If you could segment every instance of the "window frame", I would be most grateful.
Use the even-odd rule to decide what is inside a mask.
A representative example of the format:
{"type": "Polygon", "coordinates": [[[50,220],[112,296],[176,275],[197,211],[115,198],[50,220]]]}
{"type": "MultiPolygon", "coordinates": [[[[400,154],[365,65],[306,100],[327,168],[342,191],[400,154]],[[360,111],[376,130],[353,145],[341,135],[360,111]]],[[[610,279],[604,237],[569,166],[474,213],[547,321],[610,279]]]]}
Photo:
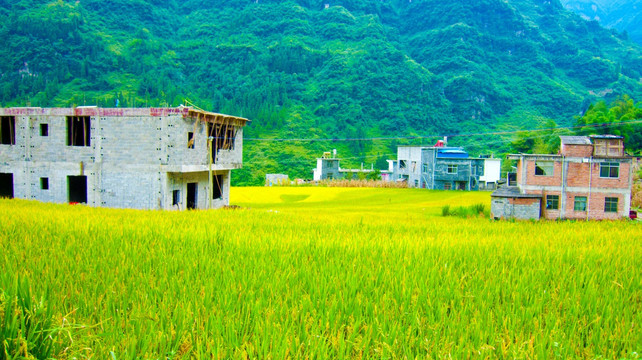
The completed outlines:
{"type": "Polygon", "coordinates": [[[535,176],[548,176],[546,177],[554,176],[555,170],[554,172],[555,162],[553,161],[544,160],[540,161],[535,161],[535,176]],[[550,164],[550,174],[544,169],[548,169],[548,164],[549,166],[550,164]],[[539,169],[541,173],[537,173],[539,169]],[[543,165],[547,165],[546,167],[543,167],[543,165]]]}
{"type": "Polygon", "coordinates": [[[456,164],[447,164],[447,174],[457,174],[458,172],[458,165],[456,164]]]}
{"type": "Polygon", "coordinates": [[[600,163],[600,178],[607,179],[619,179],[619,173],[620,163],[616,162],[602,162],[604,163],[600,163]],[[608,173],[606,174],[608,175],[604,176],[604,172],[608,173]],[[613,174],[615,171],[615,175],[613,174]]]}
{"type": "Polygon", "coordinates": [[[559,210],[560,203],[560,195],[546,195],[546,210],[559,210]],[[554,203],[555,207],[552,207],[554,203]]]}
{"type": "Polygon", "coordinates": [[[615,197],[605,197],[604,210],[605,213],[616,213],[618,212],[619,198],[615,197]]]}
{"type": "Polygon", "coordinates": [[[587,204],[588,200],[587,196],[575,196],[574,199],[574,211],[581,212],[586,212],[587,210],[587,204]]]}

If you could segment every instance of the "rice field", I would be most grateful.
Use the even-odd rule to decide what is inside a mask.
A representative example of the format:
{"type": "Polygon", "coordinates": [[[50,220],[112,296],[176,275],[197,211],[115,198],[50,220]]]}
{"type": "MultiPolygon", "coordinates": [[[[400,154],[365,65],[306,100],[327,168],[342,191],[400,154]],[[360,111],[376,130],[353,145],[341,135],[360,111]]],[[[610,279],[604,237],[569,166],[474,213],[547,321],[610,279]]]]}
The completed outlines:
{"type": "Polygon", "coordinates": [[[642,352],[642,230],[639,222],[496,222],[484,217],[441,217],[442,208],[491,203],[488,192],[443,192],[409,189],[287,187],[281,188],[233,188],[231,203],[241,208],[211,211],[169,212],[104,209],[0,199],[0,359],[35,358],[118,359],[336,359],[639,359],[642,352]]]}

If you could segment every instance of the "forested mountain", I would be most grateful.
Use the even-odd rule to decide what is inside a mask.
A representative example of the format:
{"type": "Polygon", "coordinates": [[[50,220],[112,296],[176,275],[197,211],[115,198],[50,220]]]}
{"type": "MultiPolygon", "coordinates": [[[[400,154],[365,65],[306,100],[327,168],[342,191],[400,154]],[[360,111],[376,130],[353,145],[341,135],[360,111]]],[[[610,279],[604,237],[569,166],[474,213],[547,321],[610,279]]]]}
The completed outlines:
{"type": "MultiPolygon", "coordinates": [[[[0,54],[0,103],[4,106],[69,106],[73,105],[128,106],[180,105],[188,100],[204,109],[247,117],[254,120],[245,132],[245,170],[236,173],[236,184],[261,183],[265,172],[286,172],[292,177],[310,177],[315,157],[332,148],[338,148],[340,156],[348,158],[342,165],[380,162],[393,153],[396,145],[411,140],[262,142],[252,138],[360,138],[455,134],[533,128],[553,120],[565,126],[597,100],[628,94],[635,99],[642,99],[642,49],[614,30],[607,30],[564,9],[559,0],[324,0],[269,1],[265,0],[84,0],[78,1],[0,0],[0,35],[4,42],[0,54]]],[[[472,150],[501,152],[506,144],[486,136],[473,145],[468,138],[454,138],[452,142],[472,150]]]]}
{"type": "Polygon", "coordinates": [[[642,44],[642,0],[562,0],[562,4],[567,8],[579,14],[587,20],[593,21],[597,21],[604,27],[616,29],[623,32],[626,32],[631,39],[639,44],[642,44]]]}

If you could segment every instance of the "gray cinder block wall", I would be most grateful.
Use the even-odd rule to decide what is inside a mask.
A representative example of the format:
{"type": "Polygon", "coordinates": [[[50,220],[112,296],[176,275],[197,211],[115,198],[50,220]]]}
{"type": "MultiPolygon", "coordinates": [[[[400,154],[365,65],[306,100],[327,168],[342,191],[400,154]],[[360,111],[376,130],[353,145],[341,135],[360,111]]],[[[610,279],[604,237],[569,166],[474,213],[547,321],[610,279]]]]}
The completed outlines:
{"type": "Polygon", "coordinates": [[[203,209],[208,207],[209,180],[208,129],[214,126],[227,126],[235,131],[224,149],[217,149],[216,139],[213,145],[215,156],[212,166],[214,192],[222,195],[212,200],[212,207],[220,207],[229,204],[230,171],[242,167],[243,127],[249,120],[238,117],[207,112],[185,107],[174,108],[114,109],[91,107],[74,108],[0,108],[0,116],[5,122],[12,118],[15,123],[13,144],[0,144],[0,174],[11,174],[13,181],[13,195],[17,198],[63,203],[71,201],[72,184],[70,177],[78,176],[86,178],[86,203],[91,206],[143,209],[187,209],[189,199],[194,208],[203,209]],[[75,146],[68,144],[68,119],[74,117],[89,119],[89,145],[75,146]],[[192,147],[188,147],[189,133],[193,133],[194,142],[192,147]]]}

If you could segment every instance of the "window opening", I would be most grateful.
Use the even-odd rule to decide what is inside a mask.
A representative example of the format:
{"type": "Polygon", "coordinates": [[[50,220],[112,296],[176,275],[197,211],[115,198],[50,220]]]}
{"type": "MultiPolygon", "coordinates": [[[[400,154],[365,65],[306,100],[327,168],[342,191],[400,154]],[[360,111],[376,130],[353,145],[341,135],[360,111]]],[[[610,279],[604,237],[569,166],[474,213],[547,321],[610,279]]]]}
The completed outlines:
{"type": "Polygon", "coordinates": [[[619,163],[601,163],[600,166],[600,177],[603,178],[618,178],[619,176],[619,163]]]}
{"type": "Polygon", "coordinates": [[[445,183],[444,186],[444,190],[451,190],[452,188],[452,184],[450,183],[445,183]]]}
{"type": "Polygon", "coordinates": [[[0,118],[0,136],[2,145],[15,145],[15,117],[11,116],[4,116],[0,118]]]}
{"type": "Polygon", "coordinates": [[[91,125],[90,121],[90,117],[86,116],[83,117],[69,116],[67,118],[67,146],[90,146],[90,129],[91,125]]]}
{"type": "Polygon", "coordinates": [[[212,158],[213,162],[216,162],[216,158],[220,150],[234,150],[236,133],[236,129],[233,125],[226,123],[223,124],[219,123],[208,123],[208,137],[213,137],[212,144],[212,158]]]}
{"type": "Polygon", "coordinates": [[[554,171],[554,163],[551,161],[536,161],[535,170],[535,175],[544,176],[552,176],[554,171]]]}
{"type": "Polygon", "coordinates": [[[0,198],[7,198],[11,199],[14,198],[14,193],[13,174],[11,173],[0,173],[0,198]]]}
{"type": "Polygon", "coordinates": [[[574,202],[574,210],[577,211],[586,211],[587,205],[587,197],[585,196],[576,196],[574,202]]]}
{"type": "Polygon", "coordinates": [[[194,133],[192,132],[188,132],[188,146],[187,144],[188,149],[194,149],[194,144],[195,142],[194,137],[194,133]]]}
{"type": "Polygon", "coordinates": [[[68,176],[68,197],[69,203],[87,203],[87,176],[68,176]]]}
{"type": "Polygon", "coordinates": [[[407,160],[399,160],[399,169],[401,170],[406,169],[407,166],[406,161],[407,160]]]}
{"type": "Polygon", "coordinates": [[[449,165],[451,164],[447,165],[447,173],[450,174],[456,174],[457,172],[457,165],[449,165]]]}
{"type": "Polygon", "coordinates": [[[45,137],[49,135],[48,130],[48,124],[43,124],[45,123],[41,124],[40,125],[40,135],[45,137]]]}
{"type": "Polygon", "coordinates": [[[42,190],[48,190],[49,188],[49,178],[45,177],[41,178],[40,179],[40,186],[42,190]]]}
{"type": "Polygon", "coordinates": [[[559,195],[547,195],[546,198],[546,209],[549,210],[558,210],[559,208],[559,195]]]}
{"type": "Polygon", "coordinates": [[[605,200],[605,207],[604,211],[607,212],[617,212],[618,210],[618,198],[612,197],[606,197],[605,200]]]}

